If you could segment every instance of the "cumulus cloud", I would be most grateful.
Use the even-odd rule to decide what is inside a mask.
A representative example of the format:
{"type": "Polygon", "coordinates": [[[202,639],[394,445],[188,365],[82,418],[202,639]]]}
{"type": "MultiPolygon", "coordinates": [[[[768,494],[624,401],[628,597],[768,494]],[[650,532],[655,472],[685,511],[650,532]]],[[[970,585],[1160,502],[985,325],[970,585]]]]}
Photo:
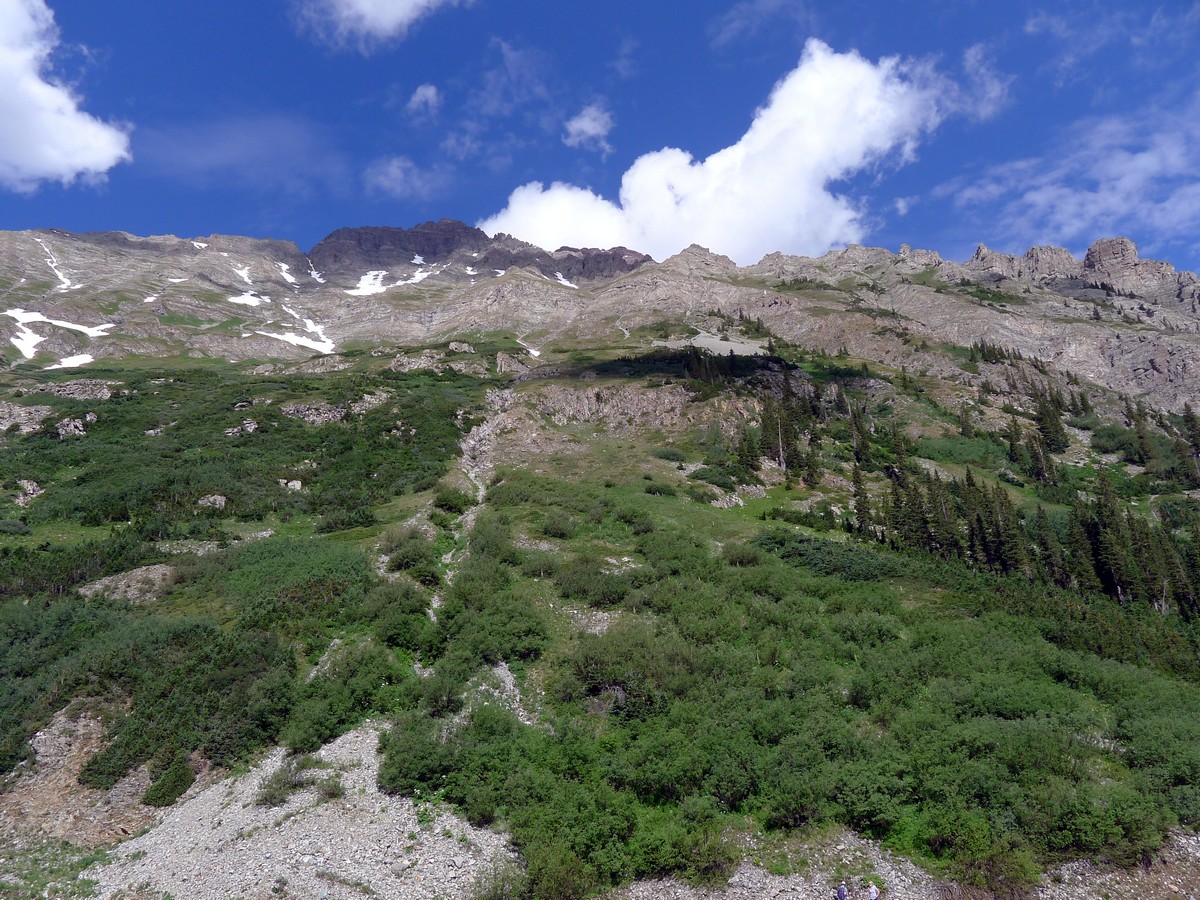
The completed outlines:
{"type": "Polygon", "coordinates": [[[855,53],[837,53],[820,41],[810,39],[796,68],[777,84],[745,134],[736,143],[699,161],[682,149],[668,148],[644,154],[625,172],[616,203],[578,186],[534,182],[515,189],[503,210],[479,224],[487,233],[508,232],[543,247],[627,245],[662,259],[695,241],[742,263],[751,263],[772,250],[814,254],[843,243],[860,240],[865,232],[863,211],[851,198],[833,193],[830,185],[889,159],[911,161],[921,136],[937,125],[943,115],[938,84],[928,82],[923,71],[891,57],[874,64],[855,53]]]}
{"type": "Polygon", "coordinates": [[[363,51],[380,42],[404,38],[413,24],[443,7],[469,4],[472,0],[299,0],[300,19],[322,39],[337,45],[357,44],[363,51]]]}
{"type": "Polygon", "coordinates": [[[577,114],[565,123],[565,129],[562,140],[567,146],[599,152],[606,154],[612,149],[606,138],[615,125],[612,115],[603,103],[595,102],[586,106],[577,114]]]}
{"type": "Polygon", "coordinates": [[[67,86],[56,82],[48,73],[51,55],[60,41],[53,14],[42,0],[0,0],[0,115],[0,186],[27,193],[48,180],[69,184],[79,178],[99,181],[111,167],[130,159],[127,129],[95,118],[80,109],[80,98],[67,86]]]}
{"type": "Polygon", "coordinates": [[[418,117],[431,117],[436,115],[441,106],[442,97],[436,85],[425,83],[415,89],[406,105],[406,109],[409,114],[418,117]]]}
{"type": "Polygon", "coordinates": [[[1084,119],[1067,125],[1061,145],[1041,156],[1022,159],[991,168],[975,179],[951,182],[939,190],[967,214],[976,209],[986,216],[999,240],[1017,247],[1038,243],[1085,244],[1101,235],[1135,233],[1149,246],[1174,244],[1180,234],[1194,234],[1200,227],[1200,91],[1181,108],[1167,110],[1151,108],[1135,115],[1084,119]]]}
{"type": "Polygon", "coordinates": [[[382,194],[398,199],[428,199],[443,190],[450,181],[451,173],[449,167],[441,166],[422,168],[407,157],[398,155],[379,159],[370,165],[364,174],[364,181],[368,192],[378,195],[382,194]]]}

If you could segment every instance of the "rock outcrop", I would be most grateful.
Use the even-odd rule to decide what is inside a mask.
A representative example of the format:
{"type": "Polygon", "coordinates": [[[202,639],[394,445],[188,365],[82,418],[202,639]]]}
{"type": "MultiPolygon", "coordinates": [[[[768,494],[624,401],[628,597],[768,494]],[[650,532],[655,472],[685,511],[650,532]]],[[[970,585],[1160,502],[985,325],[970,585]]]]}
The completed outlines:
{"type": "Polygon", "coordinates": [[[456,220],[444,219],[407,228],[381,227],[346,228],[335,231],[314,246],[310,254],[311,263],[325,275],[358,278],[365,272],[423,265],[457,263],[463,277],[470,276],[469,270],[488,273],[516,268],[530,268],[548,277],[590,281],[609,279],[628,272],[652,260],[649,256],[621,247],[603,250],[563,248],[551,253],[505,234],[490,237],[483,231],[456,220]]]}

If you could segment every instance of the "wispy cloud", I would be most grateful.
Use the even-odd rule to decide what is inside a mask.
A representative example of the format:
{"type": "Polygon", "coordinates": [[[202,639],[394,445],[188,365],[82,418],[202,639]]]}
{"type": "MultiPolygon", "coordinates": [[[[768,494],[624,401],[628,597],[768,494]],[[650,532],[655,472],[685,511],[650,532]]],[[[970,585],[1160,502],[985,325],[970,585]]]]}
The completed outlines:
{"type": "Polygon", "coordinates": [[[621,42],[616,56],[610,64],[611,68],[620,79],[627,80],[635,76],[638,70],[636,58],[640,45],[639,41],[632,37],[625,37],[621,42]]]}
{"type": "Polygon", "coordinates": [[[475,88],[468,93],[457,122],[442,141],[442,151],[458,161],[483,156],[491,168],[501,168],[516,148],[532,134],[553,134],[562,121],[550,84],[549,61],[539,50],[521,47],[500,39],[494,39],[490,48],[489,59],[475,88]],[[520,137],[505,123],[517,117],[524,137],[520,137]]]}
{"type": "Polygon", "coordinates": [[[958,179],[940,187],[938,194],[949,197],[964,212],[975,211],[992,221],[1000,239],[1016,247],[1038,243],[1077,244],[1104,235],[1135,232],[1147,245],[1169,245],[1181,235],[1200,229],[1200,91],[1182,108],[1152,108],[1131,115],[1090,118],[1073,122],[1064,128],[1060,144],[1044,154],[992,167],[975,179],[958,179]]]}
{"type": "Polygon", "coordinates": [[[306,120],[284,115],[265,115],[230,118],[212,121],[143,129],[138,135],[137,146],[140,159],[150,172],[197,187],[206,188],[216,185],[235,185],[256,194],[282,192],[298,196],[311,196],[324,191],[343,191],[350,184],[349,167],[344,155],[331,141],[326,130],[306,120]]]}
{"type": "Polygon", "coordinates": [[[448,165],[442,164],[427,168],[420,167],[408,157],[400,155],[377,159],[364,172],[364,184],[369,194],[386,195],[396,199],[415,200],[428,200],[443,191],[452,182],[453,170],[448,165]]]}
{"type": "Polygon", "coordinates": [[[81,100],[71,88],[54,80],[48,73],[51,57],[60,41],[53,14],[42,0],[8,0],[0,5],[0,115],[0,186],[19,192],[34,191],[42,182],[53,181],[69,184],[81,178],[87,181],[100,181],[111,168],[130,159],[128,126],[106,123],[82,111],[81,100]]]}
{"type": "Polygon", "coordinates": [[[1194,70],[1196,41],[1200,33],[1200,3],[1194,2],[1186,8],[1180,6],[1170,9],[1115,5],[1091,1],[1082,3],[1060,4],[1053,11],[1039,10],[1026,19],[1024,30],[1027,35],[1052,39],[1053,49],[1046,62],[1059,85],[1095,76],[1086,64],[1101,53],[1117,48],[1136,65],[1150,69],[1171,67],[1178,59],[1194,70]]]}
{"type": "Polygon", "coordinates": [[[615,124],[614,118],[603,102],[594,102],[584,107],[580,112],[566,122],[564,128],[563,141],[567,146],[599,152],[605,155],[611,152],[612,148],[607,139],[615,124]]]}
{"type": "Polygon", "coordinates": [[[415,23],[441,8],[470,4],[473,0],[298,0],[297,7],[300,22],[320,39],[336,46],[354,46],[365,52],[384,42],[403,39],[415,23]]]}
{"type": "Polygon", "coordinates": [[[719,48],[741,39],[753,38],[765,28],[777,24],[780,20],[789,21],[798,27],[811,29],[814,18],[805,0],[743,0],[710,23],[708,33],[713,46],[719,48]]]}
{"type": "Polygon", "coordinates": [[[912,159],[921,137],[938,124],[944,114],[939,80],[928,80],[926,68],[909,66],[894,58],[873,63],[854,53],[838,54],[819,41],[810,40],[797,67],[778,83],[744,135],[736,143],[700,161],[682,149],[668,148],[640,156],[623,176],[618,202],[610,201],[581,186],[533,182],[513,190],[505,209],[480,224],[487,232],[509,232],[544,247],[625,245],[642,249],[661,259],[695,241],[742,262],[753,262],[772,249],[816,254],[834,245],[860,239],[865,231],[862,208],[851,198],[833,193],[832,184],[890,160],[900,162],[912,159]]]}
{"type": "Polygon", "coordinates": [[[436,116],[442,104],[443,99],[439,90],[435,85],[427,83],[421,85],[414,90],[405,107],[406,111],[411,115],[418,118],[424,118],[436,116]]]}
{"type": "Polygon", "coordinates": [[[975,44],[968,48],[963,55],[963,67],[966,77],[962,97],[961,106],[970,117],[978,121],[990,119],[1003,110],[1010,102],[1010,87],[1016,77],[1000,73],[996,68],[990,51],[982,44],[975,44]]]}

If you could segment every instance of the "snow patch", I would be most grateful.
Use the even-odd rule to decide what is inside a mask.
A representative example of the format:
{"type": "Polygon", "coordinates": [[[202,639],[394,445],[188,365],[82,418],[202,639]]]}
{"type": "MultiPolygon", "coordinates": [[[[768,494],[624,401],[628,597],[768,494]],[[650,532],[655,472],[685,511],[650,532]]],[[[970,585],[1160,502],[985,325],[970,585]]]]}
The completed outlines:
{"type": "Polygon", "coordinates": [[[45,336],[40,336],[23,324],[18,324],[18,334],[9,338],[10,341],[21,353],[24,358],[31,359],[35,354],[37,344],[45,340],[45,336]]]}
{"type": "Polygon", "coordinates": [[[241,305],[256,307],[264,303],[271,303],[270,297],[264,296],[260,296],[253,292],[247,292],[238,296],[228,298],[228,302],[241,305]]]}
{"type": "Polygon", "coordinates": [[[181,283],[185,282],[189,280],[187,277],[169,277],[168,281],[172,283],[181,283]]]}
{"type": "Polygon", "coordinates": [[[151,303],[159,299],[159,295],[155,294],[149,296],[142,301],[144,303],[151,303]]]}
{"type": "Polygon", "coordinates": [[[94,362],[94,357],[89,354],[81,354],[61,359],[58,363],[45,367],[46,371],[58,369],[76,368],[89,363],[94,362]]]}
{"type": "Polygon", "coordinates": [[[318,340],[303,337],[292,333],[278,334],[260,331],[255,333],[291,343],[298,346],[305,346],[323,353],[333,353],[336,345],[325,335],[324,326],[318,325],[312,320],[304,317],[287,305],[281,303],[281,307],[288,315],[302,323],[306,333],[316,335],[318,340]]]}
{"type": "Polygon", "coordinates": [[[578,289],[577,285],[572,283],[564,277],[561,272],[556,272],[555,277],[560,284],[573,289],[578,289]]]}
{"type": "Polygon", "coordinates": [[[115,327],[115,323],[108,323],[97,326],[84,326],[60,320],[49,319],[40,313],[28,312],[21,308],[14,308],[0,314],[9,316],[23,325],[35,322],[42,322],[83,333],[90,337],[103,337],[108,336],[107,329],[115,327]]]}
{"type": "Polygon", "coordinates": [[[63,275],[58,266],[58,262],[55,255],[41,239],[35,238],[36,242],[40,244],[47,255],[45,262],[52,270],[60,282],[58,292],[63,292],[81,287],[82,285],[73,284],[70,279],[63,275]]]}
{"type": "Polygon", "coordinates": [[[325,280],[320,272],[317,271],[310,260],[308,260],[310,265],[309,274],[311,278],[319,283],[325,283],[325,280]]]}
{"type": "Polygon", "coordinates": [[[414,254],[414,256],[412,260],[412,264],[420,266],[424,265],[424,260],[422,256],[418,254],[414,254]]]}
{"type": "Polygon", "coordinates": [[[532,357],[537,358],[541,356],[541,351],[533,348],[520,338],[517,338],[517,343],[524,347],[532,357]]]}
{"type": "Polygon", "coordinates": [[[203,250],[207,248],[209,244],[203,242],[195,241],[191,241],[194,247],[199,250],[203,250]]]}
{"type": "Polygon", "coordinates": [[[474,276],[478,274],[476,270],[472,267],[465,267],[466,274],[470,276],[474,276]]]}
{"type": "Polygon", "coordinates": [[[402,279],[396,282],[396,286],[415,284],[424,280],[430,276],[433,272],[420,269],[407,279],[402,279]]]}
{"type": "Polygon", "coordinates": [[[345,293],[352,296],[367,296],[382,293],[387,289],[383,284],[383,279],[387,274],[387,270],[377,270],[369,272],[361,277],[356,288],[346,290],[345,293]]]}
{"type": "Polygon", "coordinates": [[[507,270],[495,269],[494,271],[496,275],[497,276],[501,276],[505,275],[507,270]]]}
{"type": "Polygon", "coordinates": [[[324,336],[323,326],[317,326],[309,320],[305,320],[306,330],[317,335],[319,340],[304,337],[290,332],[279,334],[263,331],[257,331],[256,334],[283,341],[296,346],[306,347],[325,354],[332,353],[335,348],[335,343],[324,336]],[[307,328],[310,324],[313,328],[307,328]]]}
{"type": "Polygon", "coordinates": [[[278,261],[276,264],[280,271],[282,277],[290,284],[296,284],[297,282],[296,278],[289,273],[289,265],[278,261]]]}
{"type": "Polygon", "coordinates": [[[248,284],[252,285],[253,283],[249,275],[249,266],[242,267],[234,267],[234,271],[248,284]]]}

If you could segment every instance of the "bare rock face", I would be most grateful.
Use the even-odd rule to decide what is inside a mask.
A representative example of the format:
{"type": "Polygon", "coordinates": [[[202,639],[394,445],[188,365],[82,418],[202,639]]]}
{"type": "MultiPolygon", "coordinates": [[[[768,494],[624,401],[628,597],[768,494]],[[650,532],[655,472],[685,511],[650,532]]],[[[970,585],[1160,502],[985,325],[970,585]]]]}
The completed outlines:
{"type": "Polygon", "coordinates": [[[30,739],[36,758],[32,766],[20,768],[9,790],[0,793],[0,833],[10,836],[32,832],[87,847],[99,846],[137,834],[157,819],[157,810],[139,802],[151,782],[146,766],[140,767],[125,777],[109,792],[84,787],[77,780],[85,764],[104,746],[106,728],[99,715],[87,712],[74,713],[69,709],[59,711],[50,723],[30,739]]]}
{"type": "Polygon", "coordinates": [[[37,430],[43,420],[53,414],[53,408],[46,406],[23,406],[0,400],[0,434],[14,426],[20,434],[26,434],[37,430]]]}
{"type": "Polygon", "coordinates": [[[1022,271],[1025,276],[1035,279],[1062,279],[1077,278],[1081,276],[1083,267],[1081,263],[1065,249],[1051,246],[1036,246],[1031,248],[1022,256],[1022,271]]]}
{"type": "Polygon", "coordinates": [[[35,481],[24,479],[17,479],[18,492],[14,501],[18,507],[27,507],[39,496],[45,492],[35,481]]]}
{"type": "Polygon", "coordinates": [[[100,596],[126,600],[136,604],[152,602],[160,597],[165,589],[173,583],[175,578],[175,571],[173,567],[163,564],[155,564],[137,568],[123,573],[106,577],[77,588],[79,594],[89,599],[100,596]]]}
{"type": "Polygon", "coordinates": [[[443,219],[437,222],[427,222],[410,228],[368,227],[338,229],[313,247],[310,256],[313,266],[327,275],[358,279],[364,272],[396,269],[418,264],[441,264],[456,263],[461,271],[490,272],[529,267],[548,277],[560,276],[569,280],[604,280],[626,273],[652,260],[649,256],[621,247],[604,250],[594,249],[562,248],[552,253],[502,233],[491,238],[483,231],[456,220],[443,219]]]}
{"type": "Polygon", "coordinates": [[[97,418],[96,414],[88,412],[83,419],[73,418],[66,418],[57,423],[55,427],[60,440],[75,437],[83,437],[86,433],[86,425],[95,422],[97,418]]]}
{"type": "Polygon", "coordinates": [[[1120,237],[1097,241],[1088,250],[1083,265],[1083,277],[1094,286],[1108,288],[1118,293],[1146,297],[1157,301],[1177,298],[1178,274],[1172,265],[1165,262],[1140,259],[1135,243],[1127,238],[1120,237]]]}
{"type": "Polygon", "coordinates": [[[81,400],[109,400],[113,395],[112,387],[120,384],[120,382],[91,379],[82,379],[54,384],[36,385],[29,389],[34,392],[50,393],[55,396],[81,400]]]}
{"type": "Polygon", "coordinates": [[[289,418],[301,419],[310,425],[317,426],[342,421],[347,416],[347,410],[341,405],[333,406],[324,401],[319,400],[308,402],[294,402],[286,404],[280,407],[280,411],[289,418]]]}
{"type": "Polygon", "coordinates": [[[1021,279],[1035,282],[1056,279],[1079,278],[1082,273],[1082,264],[1065,249],[1051,246],[1034,246],[1020,257],[992,250],[981,243],[964,267],[971,274],[977,276],[989,276],[1016,280],[1021,279]]]}
{"type": "MultiPolygon", "coordinates": [[[[692,244],[686,248],[663,262],[663,267],[691,275],[719,277],[727,276],[736,271],[737,266],[729,257],[715,253],[697,244],[692,244]]],[[[762,265],[777,255],[773,254],[759,264],[762,265]]]]}

